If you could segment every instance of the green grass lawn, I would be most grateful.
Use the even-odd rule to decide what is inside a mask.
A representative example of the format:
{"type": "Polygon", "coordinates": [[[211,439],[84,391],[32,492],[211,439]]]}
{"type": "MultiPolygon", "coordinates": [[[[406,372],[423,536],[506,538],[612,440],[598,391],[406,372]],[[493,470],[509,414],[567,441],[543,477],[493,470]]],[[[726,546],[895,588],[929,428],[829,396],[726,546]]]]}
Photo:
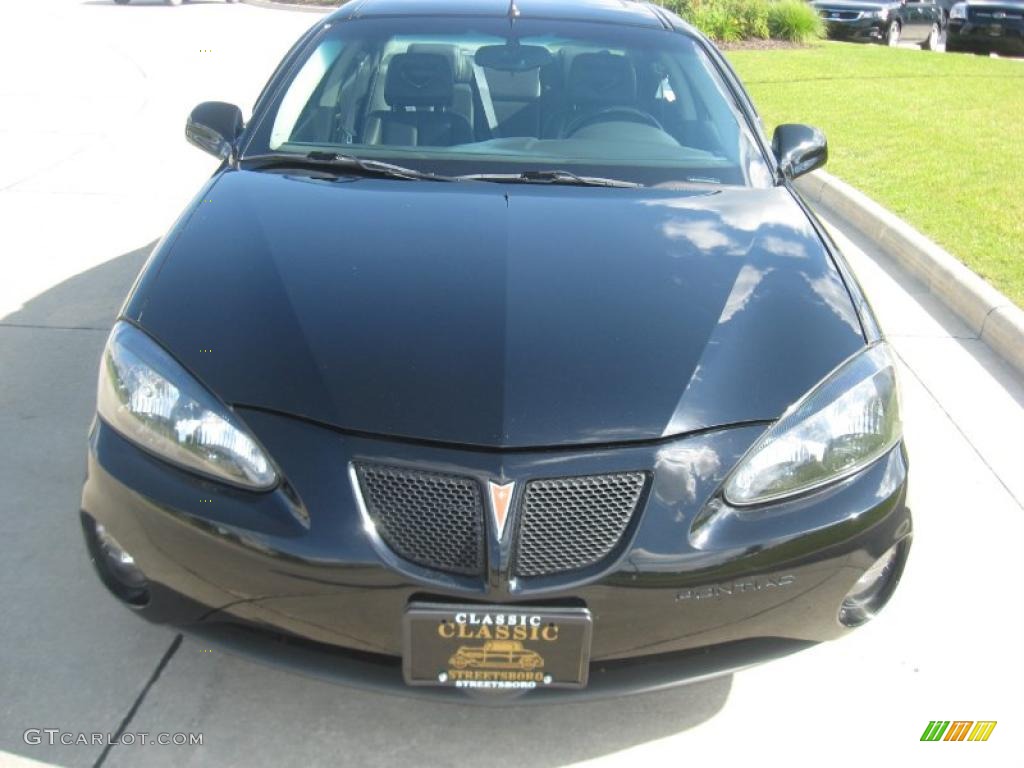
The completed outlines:
{"type": "Polygon", "coordinates": [[[1019,304],[1024,307],[1024,61],[1009,60],[830,42],[803,49],[727,52],[749,90],[769,131],[781,122],[806,122],[822,128],[830,141],[830,159],[827,169],[889,208],[935,240],[1019,304]]]}

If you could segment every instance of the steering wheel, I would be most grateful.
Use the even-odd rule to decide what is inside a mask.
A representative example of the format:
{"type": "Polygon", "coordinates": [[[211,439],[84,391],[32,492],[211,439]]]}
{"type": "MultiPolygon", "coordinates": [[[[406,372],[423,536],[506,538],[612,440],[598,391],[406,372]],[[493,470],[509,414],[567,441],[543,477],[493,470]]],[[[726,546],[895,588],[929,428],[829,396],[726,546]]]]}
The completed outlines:
{"type": "Polygon", "coordinates": [[[613,106],[604,108],[596,112],[580,116],[570,122],[563,132],[563,137],[568,138],[577,132],[594,123],[614,121],[616,117],[624,117],[630,122],[637,122],[645,124],[663,131],[664,129],[660,122],[652,115],[639,109],[623,106],[613,106]]]}

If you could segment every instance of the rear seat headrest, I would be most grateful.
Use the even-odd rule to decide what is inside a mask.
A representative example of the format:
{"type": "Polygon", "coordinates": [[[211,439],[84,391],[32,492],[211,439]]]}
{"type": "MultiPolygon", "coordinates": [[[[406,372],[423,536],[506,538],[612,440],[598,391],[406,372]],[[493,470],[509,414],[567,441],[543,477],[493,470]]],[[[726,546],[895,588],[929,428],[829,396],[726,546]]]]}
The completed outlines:
{"type": "Polygon", "coordinates": [[[452,105],[454,91],[454,77],[451,64],[444,55],[432,53],[406,53],[393,55],[388,66],[384,91],[384,100],[391,107],[443,107],[452,105]]]}
{"type": "Polygon", "coordinates": [[[535,69],[517,72],[510,72],[492,69],[485,69],[488,86],[492,97],[497,100],[512,101],[530,101],[539,99],[541,95],[541,83],[539,70],[535,69]]]}
{"type": "Polygon", "coordinates": [[[580,53],[573,58],[568,77],[568,96],[571,103],[578,104],[619,105],[635,103],[637,96],[637,82],[635,69],[629,59],[624,56],[605,51],[597,53],[580,53]]]}

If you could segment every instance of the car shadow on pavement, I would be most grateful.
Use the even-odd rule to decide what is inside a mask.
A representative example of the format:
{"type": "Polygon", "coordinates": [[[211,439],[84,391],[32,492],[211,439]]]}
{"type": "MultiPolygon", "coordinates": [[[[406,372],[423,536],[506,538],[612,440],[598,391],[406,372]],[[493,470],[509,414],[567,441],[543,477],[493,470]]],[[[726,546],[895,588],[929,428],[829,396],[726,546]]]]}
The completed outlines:
{"type": "MultiPolygon", "coordinates": [[[[722,709],[731,690],[732,676],[626,699],[501,708],[479,706],[471,699],[449,705],[365,692],[309,678],[205,648],[187,636],[154,684],[147,684],[172,643],[176,630],[144,623],[107,594],[93,574],[82,543],[77,514],[89,424],[94,414],[96,374],[102,347],[122,303],[152,248],[153,242],[72,277],[43,292],[0,321],[0,444],[7,460],[0,462],[0,540],[6,544],[0,567],[12,621],[0,622],[0,670],[9,717],[0,735],[0,749],[64,765],[93,764],[103,747],[26,745],[21,731],[39,723],[74,731],[113,733],[129,713],[128,731],[204,732],[203,746],[168,747],[146,752],[146,765],[236,764],[242,754],[247,764],[282,765],[334,764],[342,754],[344,764],[465,764],[485,753],[515,764],[550,766],[596,757],[675,734],[706,721],[722,709]]],[[[118,744],[104,760],[104,765],[133,764],[138,752],[118,744]]]]}
{"type": "Polygon", "coordinates": [[[364,691],[306,677],[209,648],[187,637],[133,719],[131,730],[202,731],[204,744],[161,751],[159,765],[203,764],[227,765],[241,753],[259,757],[246,759],[246,765],[383,765],[464,766],[485,762],[546,768],[593,759],[669,737],[707,722],[723,708],[731,691],[732,675],[661,691],[611,699],[518,706],[486,706],[471,698],[450,702],[435,702],[364,691]]]}
{"type": "MultiPolygon", "coordinates": [[[[106,733],[116,729],[172,639],[171,632],[142,624],[108,596],[93,574],[82,538],[78,515],[89,426],[95,408],[95,384],[101,350],[118,309],[152,247],[152,243],[69,278],[29,300],[19,309],[0,318],[0,515],[0,570],[5,618],[0,624],[0,687],[4,695],[0,749],[64,765],[92,765],[103,747],[26,744],[23,732],[44,722],[66,730],[106,733]]],[[[9,279],[32,266],[11,257],[9,279]]]]}
{"type": "MultiPolygon", "coordinates": [[[[110,330],[127,294],[156,243],[153,242],[68,278],[25,303],[21,309],[0,318],[0,324],[8,326],[33,326],[43,328],[55,328],[97,330],[110,330]]],[[[95,364],[99,364],[98,353],[95,364]]]]}

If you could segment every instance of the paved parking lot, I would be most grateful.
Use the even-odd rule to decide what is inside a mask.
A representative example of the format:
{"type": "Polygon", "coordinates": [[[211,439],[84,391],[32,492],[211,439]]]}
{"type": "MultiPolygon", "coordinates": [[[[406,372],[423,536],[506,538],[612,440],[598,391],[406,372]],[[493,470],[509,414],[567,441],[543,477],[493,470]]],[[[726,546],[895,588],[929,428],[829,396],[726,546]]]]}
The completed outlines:
{"type": "Polygon", "coordinates": [[[5,3],[0,10],[0,96],[6,118],[0,125],[0,485],[0,531],[3,619],[0,623],[0,763],[129,766],[390,764],[554,766],[583,761],[628,765],[897,764],[900,760],[935,764],[1020,765],[1024,710],[1021,542],[1024,534],[1024,383],[915,283],[865,244],[840,237],[905,365],[902,385],[917,534],[904,585],[879,619],[852,636],[777,663],[706,683],[620,701],[509,709],[421,703],[346,689],[212,652],[169,629],[144,624],[108,597],[90,571],[78,528],[77,508],[98,355],[117,308],[151,247],[214,166],[182,139],[184,116],[197,101],[215,98],[250,106],[277,59],[316,16],[206,1],[171,9],[156,1],[123,7],[103,0],[5,3]],[[24,742],[26,728],[112,733],[122,726],[129,732],[202,732],[203,746],[54,746],[24,742]],[[988,743],[922,744],[918,738],[931,719],[996,719],[999,724],[988,743]]]}

